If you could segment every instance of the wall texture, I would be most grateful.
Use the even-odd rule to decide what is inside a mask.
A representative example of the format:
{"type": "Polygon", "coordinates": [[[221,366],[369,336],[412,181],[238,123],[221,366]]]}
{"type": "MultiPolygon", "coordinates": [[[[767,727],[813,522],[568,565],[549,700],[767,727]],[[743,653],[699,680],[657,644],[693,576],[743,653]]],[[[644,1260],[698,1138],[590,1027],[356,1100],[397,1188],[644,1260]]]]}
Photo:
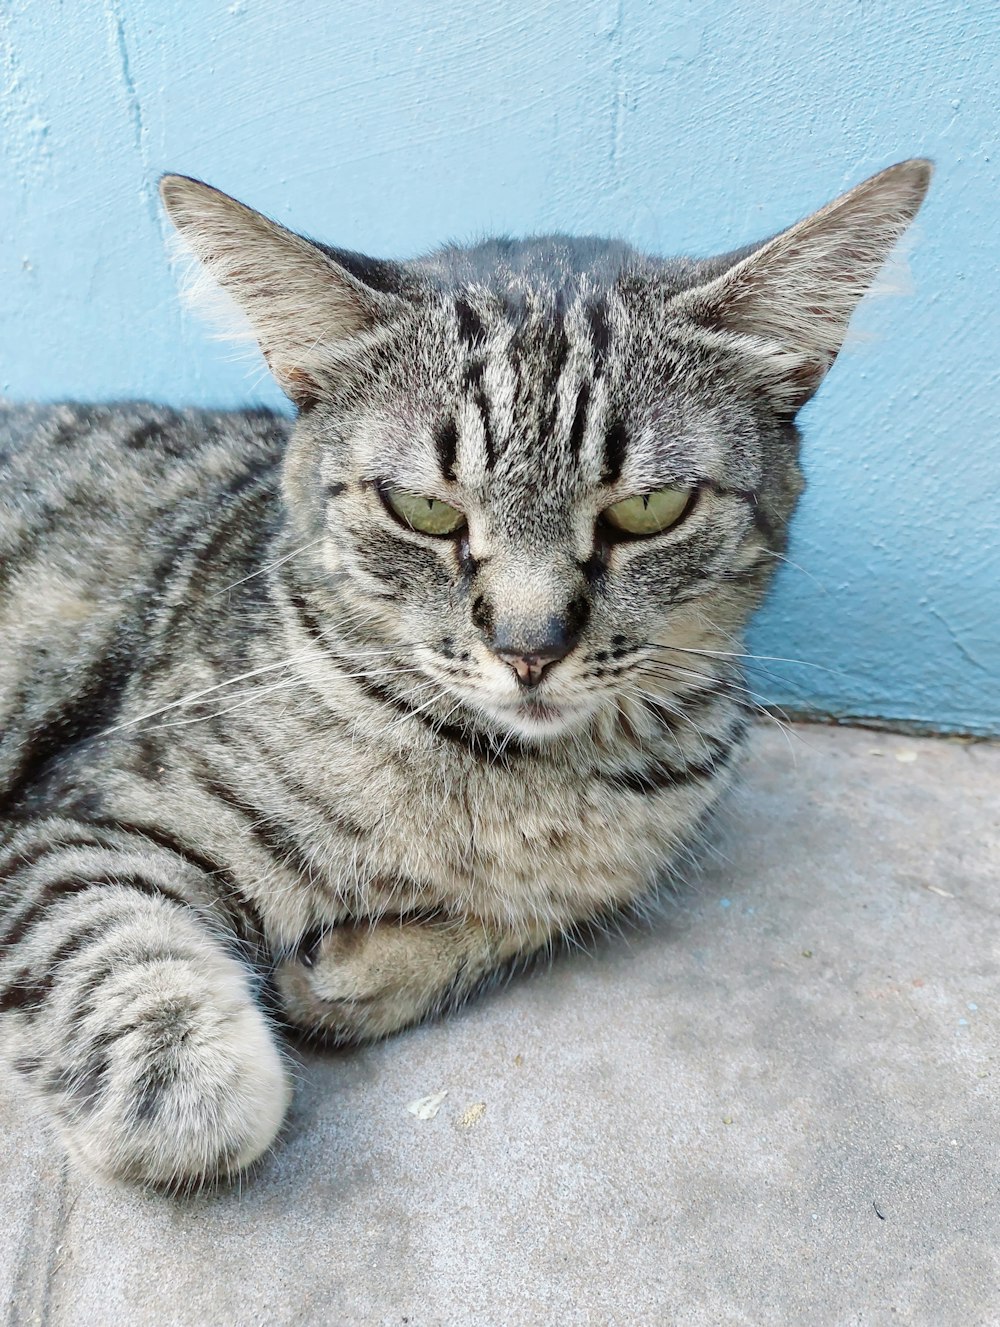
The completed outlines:
{"type": "Polygon", "coordinates": [[[807,661],[810,667],[765,661],[756,684],[770,701],[829,714],[878,717],[969,731],[1000,731],[1000,446],[997,435],[998,267],[996,135],[1000,23],[993,0],[840,0],[822,7],[808,0],[435,0],[3,0],[0,4],[0,392],[16,399],[150,397],[173,403],[278,401],[260,369],[235,361],[177,306],[155,194],[156,175],[167,168],[203,177],[295,227],[341,245],[399,257],[449,238],[555,228],[619,234],[663,253],[727,248],[779,229],[882,165],[918,152],[938,160],[938,178],[919,222],[910,260],[915,294],[864,305],[857,323],[872,335],[844,356],[804,418],[809,486],[790,559],[753,639],[760,654],[807,661]]]}

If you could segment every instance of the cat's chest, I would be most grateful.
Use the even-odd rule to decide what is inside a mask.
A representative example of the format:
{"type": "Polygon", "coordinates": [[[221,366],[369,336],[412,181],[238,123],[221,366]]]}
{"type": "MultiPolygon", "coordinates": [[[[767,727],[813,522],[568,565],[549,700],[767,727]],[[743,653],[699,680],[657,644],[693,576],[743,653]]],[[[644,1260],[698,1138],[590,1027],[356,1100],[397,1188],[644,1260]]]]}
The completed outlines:
{"type": "Polygon", "coordinates": [[[362,778],[342,778],[339,783],[339,809],[351,819],[371,826],[364,852],[365,869],[359,896],[388,880],[404,892],[412,881],[417,903],[428,903],[505,922],[542,915],[567,924],[587,917],[609,905],[621,905],[648,887],[713,795],[707,785],[696,783],[641,792],[622,789],[596,771],[529,761],[455,764],[446,759],[420,765],[388,759],[368,765],[362,778]]]}

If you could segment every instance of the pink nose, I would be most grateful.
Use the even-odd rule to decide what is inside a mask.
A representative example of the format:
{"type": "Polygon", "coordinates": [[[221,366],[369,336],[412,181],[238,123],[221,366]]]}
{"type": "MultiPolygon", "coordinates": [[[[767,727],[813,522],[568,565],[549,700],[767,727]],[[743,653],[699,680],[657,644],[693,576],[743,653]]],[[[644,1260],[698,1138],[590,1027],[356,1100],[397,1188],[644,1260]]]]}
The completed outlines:
{"type": "Polygon", "coordinates": [[[495,649],[495,655],[512,668],[521,683],[532,688],[540,682],[544,673],[552,664],[565,657],[571,647],[570,644],[566,649],[550,647],[543,652],[521,653],[513,650],[495,649]]]}

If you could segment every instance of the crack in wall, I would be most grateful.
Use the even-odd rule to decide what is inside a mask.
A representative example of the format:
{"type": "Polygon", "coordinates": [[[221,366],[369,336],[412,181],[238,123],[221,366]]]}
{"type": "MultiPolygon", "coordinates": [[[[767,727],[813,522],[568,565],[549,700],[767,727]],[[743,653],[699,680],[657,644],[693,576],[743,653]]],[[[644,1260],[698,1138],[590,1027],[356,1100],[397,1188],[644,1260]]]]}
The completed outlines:
{"type": "Polygon", "coordinates": [[[109,31],[109,39],[119,78],[121,96],[131,126],[133,141],[141,170],[140,195],[153,222],[165,242],[168,234],[152,183],[152,171],[148,147],[148,131],[141,98],[132,66],[133,62],[128,42],[126,24],[119,0],[104,0],[104,12],[109,31]]]}
{"type": "Polygon", "coordinates": [[[995,673],[969,646],[963,638],[959,630],[955,628],[935,605],[928,603],[925,610],[945,628],[952,644],[959,653],[974,667],[992,677],[995,673]]]}

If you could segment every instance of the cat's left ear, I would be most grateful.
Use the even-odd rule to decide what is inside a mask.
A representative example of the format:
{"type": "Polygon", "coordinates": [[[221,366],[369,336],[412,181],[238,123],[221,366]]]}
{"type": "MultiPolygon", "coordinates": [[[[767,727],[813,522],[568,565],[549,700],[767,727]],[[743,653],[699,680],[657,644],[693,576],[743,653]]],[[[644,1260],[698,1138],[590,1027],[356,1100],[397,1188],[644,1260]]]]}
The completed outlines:
{"type": "MultiPolygon", "coordinates": [[[[326,250],[201,181],[178,175],[165,175],[159,184],[162,202],[184,245],[243,312],[276,380],[293,401],[302,408],[322,394],[322,380],[350,352],[352,341],[397,317],[405,302],[383,289],[375,290],[326,250]]],[[[342,255],[357,265],[377,266],[383,278],[390,264],[376,265],[358,255],[342,255]]]]}
{"type": "Polygon", "coordinates": [[[670,307],[703,329],[723,336],[747,353],[754,372],[779,410],[795,412],[812,396],[840,350],[853,311],[921,205],[932,175],[931,162],[914,158],[888,168],[754,250],[719,275],[674,297],[670,307]]]}

